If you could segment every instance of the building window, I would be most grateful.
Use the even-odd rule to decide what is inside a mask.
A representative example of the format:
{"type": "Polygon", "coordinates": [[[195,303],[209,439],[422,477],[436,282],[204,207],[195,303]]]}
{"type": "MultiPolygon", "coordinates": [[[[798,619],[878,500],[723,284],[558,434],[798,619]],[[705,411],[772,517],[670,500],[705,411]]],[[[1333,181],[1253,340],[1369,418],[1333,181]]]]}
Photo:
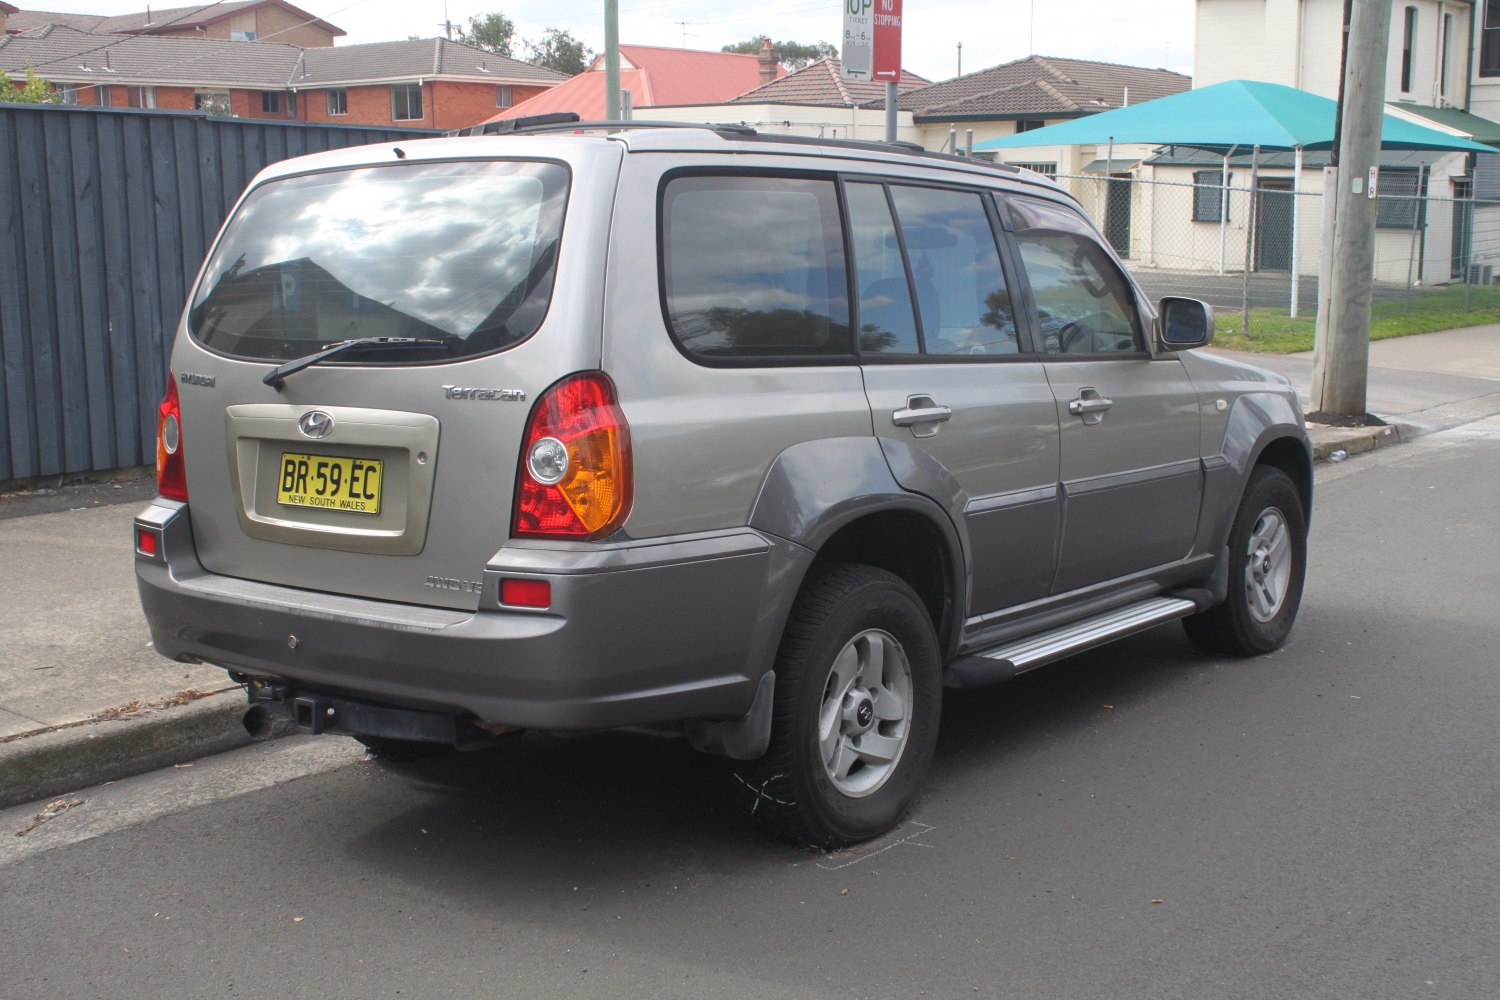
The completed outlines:
{"type": "MultiPolygon", "coordinates": [[[[1226,209],[1222,222],[1230,221],[1227,209],[1230,199],[1224,199],[1224,174],[1219,171],[1195,171],[1193,175],[1194,190],[1193,195],[1192,221],[1221,222],[1221,208],[1226,209]]],[[[1233,174],[1228,178],[1232,182],[1233,174]]]]}
{"type": "Polygon", "coordinates": [[[127,103],[130,108],[156,108],[156,96],[154,87],[143,87],[127,87],[127,103]]]}
{"type": "Polygon", "coordinates": [[[423,114],[421,86],[417,84],[392,85],[392,119],[398,121],[423,119],[423,114]]]}
{"type": "Polygon", "coordinates": [[[512,85],[497,85],[496,90],[496,108],[510,108],[513,104],[513,89],[512,85]]]}
{"type": "Polygon", "coordinates": [[[1412,89],[1413,64],[1417,15],[1417,7],[1405,7],[1401,78],[1401,92],[1410,93],[1412,89]]]}
{"type": "Polygon", "coordinates": [[[297,96],[295,92],[289,92],[287,95],[287,116],[293,118],[297,116],[297,96]]]}
{"type": "Polygon", "coordinates": [[[256,40],[256,31],[242,31],[230,30],[230,41],[252,42],[256,40]]]}
{"type": "Polygon", "coordinates": [[[1010,165],[1030,170],[1051,178],[1055,178],[1057,174],[1057,164],[1054,162],[1015,162],[1010,165]]]}
{"type": "Polygon", "coordinates": [[[347,90],[342,88],[327,90],[327,114],[331,116],[338,116],[347,115],[347,90]]]}
{"type": "Polygon", "coordinates": [[[1482,25],[1478,72],[1480,76],[1489,77],[1500,76],[1500,0],[1485,0],[1482,25]]]}
{"type": "Polygon", "coordinates": [[[1018,134],[1045,127],[1045,120],[1041,119],[1021,119],[1016,121],[1016,133],[1018,134]]]}
{"type": "Polygon", "coordinates": [[[54,88],[59,103],[66,105],[75,105],[79,104],[80,93],[83,87],[76,84],[59,84],[54,88]]]}
{"type": "Polygon", "coordinates": [[[194,108],[211,115],[228,116],[232,114],[230,93],[224,92],[196,92],[194,96],[194,108]]]}
{"type": "Polygon", "coordinates": [[[107,85],[100,85],[95,87],[96,103],[100,107],[108,107],[112,105],[112,100],[111,87],[107,85]]]}
{"type": "Polygon", "coordinates": [[[262,91],[260,95],[262,112],[268,114],[275,114],[280,113],[280,93],[275,91],[262,91]]]}
{"type": "Polygon", "coordinates": [[[1410,229],[1421,225],[1423,201],[1419,187],[1420,170],[1407,168],[1380,168],[1377,181],[1378,204],[1376,222],[1377,228],[1396,229],[1410,229]]]}

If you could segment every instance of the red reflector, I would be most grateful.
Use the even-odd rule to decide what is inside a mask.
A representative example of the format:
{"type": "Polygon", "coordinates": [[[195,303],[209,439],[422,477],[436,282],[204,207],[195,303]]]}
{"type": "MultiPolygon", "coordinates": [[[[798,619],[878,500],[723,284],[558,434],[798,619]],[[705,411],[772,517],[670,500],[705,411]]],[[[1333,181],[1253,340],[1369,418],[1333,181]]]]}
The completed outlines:
{"type": "Polygon", "coordinates": [[[550,582],[545,580],[501,579],[500,598],[502,604],[521,607],[546,608],[550,606],[550,582]]]}
{"type": "Polygon", "coordinates": [[[140,529],[138,532],[138,551],[145,555],[154,557],[157,553],[157,541],[155,533],[145,529],[140,529]]]}

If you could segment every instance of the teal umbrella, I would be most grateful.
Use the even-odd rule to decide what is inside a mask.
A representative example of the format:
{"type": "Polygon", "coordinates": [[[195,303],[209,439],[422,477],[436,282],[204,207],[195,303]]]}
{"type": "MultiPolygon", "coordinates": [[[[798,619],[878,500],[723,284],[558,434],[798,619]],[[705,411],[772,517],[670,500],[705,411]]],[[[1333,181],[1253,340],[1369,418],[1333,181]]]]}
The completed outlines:
{"type": "MultiPolygon", "coordinates": [[[[974,150],[998,150],[1036,146],[1142,144],[1183,146],[1213,151],[1225,157],[1225,195],[1227,199],[1228,156],[1237,150],[1295,151],[1294,194],[1299,193],[1303,151],[1332,149],[1338,105],[1334,100],[1279,84],[1245,80],[1233,80],[976,144],[974,150]]],[[[1385,114],[1382,125],[1381,149],[1495,153],[1495,148],[1385,114]]],[[[1298,310],[1297,243],[1299,200],[1293,197],[1293,259],[1289,314],[1295,316],[1298,310]]],[[[1221,274],[1224,269],[1225,225],[1221,214],[1221,274]]],[[[1246,293],[1248,310],[1248,271],[1246,267],[1246,293]]]]}
{"type": "MultiPolygon", "coordinates": [[[[1326,150],[1332,148],[1337,102],[1321,96],[1274,83],[1233,80],[977,144],[975,150],[995,150],[1022,147],[1114,143],[1188,146],[1220,152],[1260,146],[1262,150],[1326,150]]],[[[1496,148],[1386,115],[1383,120],[1381,148],[1391,150],[1433,150],[1495,154],[1496,148]]]]}

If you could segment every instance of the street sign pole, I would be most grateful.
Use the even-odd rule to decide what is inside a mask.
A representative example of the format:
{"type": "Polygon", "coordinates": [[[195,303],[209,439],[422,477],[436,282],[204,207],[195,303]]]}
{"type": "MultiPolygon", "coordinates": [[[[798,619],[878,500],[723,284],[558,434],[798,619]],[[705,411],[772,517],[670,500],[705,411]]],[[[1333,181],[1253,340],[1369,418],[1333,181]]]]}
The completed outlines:
{"type": "Polygon", "coordinates": [[[899,83],[902,74],[901,63],[902,0],[843,0],[843,47],[841,51],[842,75],[847,79],[885,83],[885,140],[893,142],[897,137],[899,83]]]}
{"type": "Polygon", "coordinates": [[[897,138],[899,81],[901,77],[902,0],[874,0],[872,78],[885,84],[885,141],[894,142],[897,138]]]}

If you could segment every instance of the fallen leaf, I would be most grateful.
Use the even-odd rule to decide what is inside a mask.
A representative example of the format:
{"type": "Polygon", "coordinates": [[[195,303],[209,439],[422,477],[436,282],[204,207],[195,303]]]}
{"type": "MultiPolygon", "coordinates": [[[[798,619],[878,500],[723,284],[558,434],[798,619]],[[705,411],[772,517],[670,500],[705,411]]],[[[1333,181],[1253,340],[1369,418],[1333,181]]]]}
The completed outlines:
{"type": "Polygon", "coordinates": [[[299,923],[303,921],[305,917],[299,916],[295,916],[292,918],[294,923],[299,923]]]}

